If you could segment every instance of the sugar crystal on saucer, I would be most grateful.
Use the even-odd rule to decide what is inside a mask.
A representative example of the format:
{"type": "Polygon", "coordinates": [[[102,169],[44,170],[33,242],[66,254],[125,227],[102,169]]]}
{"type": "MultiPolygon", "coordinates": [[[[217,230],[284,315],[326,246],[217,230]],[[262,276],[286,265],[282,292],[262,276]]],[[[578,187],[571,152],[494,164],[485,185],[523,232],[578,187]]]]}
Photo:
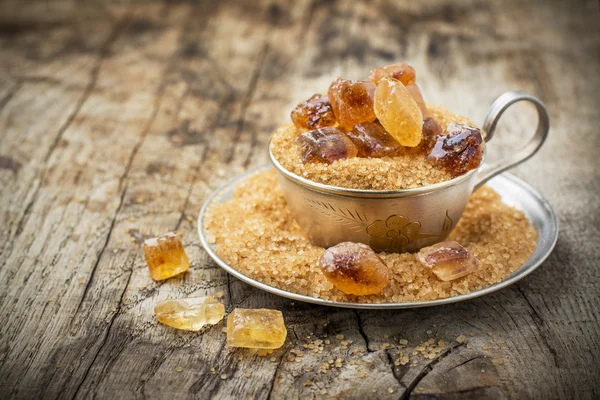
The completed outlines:
{"type": "Polygon", "coordinates": [[[422,248],[417,255],[418,261],[426,267],[431,269],[434,274],[442,281],[450,281],[467,275],[478,269],[481,264],[479,260],[468,252],[469,251],[457,242],[453,241],[446,241],[422,248]]]}
{"type": "Polygon", "coordinates": [[[346,294],[363,295],[378,294],[388,285],[388,270],[386,265],[380,257],[368,246],[361,243],[343,242],[326,250],[319,260],[319,264],[326,278],[338,289],[346,294]]]}

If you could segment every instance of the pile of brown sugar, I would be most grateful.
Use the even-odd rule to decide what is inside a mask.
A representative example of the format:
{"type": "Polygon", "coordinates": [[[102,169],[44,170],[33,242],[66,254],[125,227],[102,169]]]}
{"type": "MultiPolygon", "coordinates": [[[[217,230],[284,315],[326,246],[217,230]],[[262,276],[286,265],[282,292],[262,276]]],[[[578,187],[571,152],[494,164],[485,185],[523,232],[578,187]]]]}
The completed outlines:
{"type": "MultiPolygon", "coordinates": [[[[453,178],[448,172],[427,162],[423,156],[407,155],[395,157],[371,158],[349,158],[336,161],[331,164],[317,163],[303,163],[301,159],[300,147],[295,141],[300,132],[292,124],[281,127],[272,137],[271,150],[274,156],[285,169],[307,179],[321,183],[341,187],[361,189],[384,190],[389,190],[413,188],[439,183],[453,178]]],[[[474,126],[472,121],[465,117],[460,116],[441,106],[427,104],[430,113],[443,130],[452,122],[474,126]]]]}
{"type": "Polygon", "coordinates": [[[271,169],[257,172],[238,184],[232,197],[223,203],[214,205],[206,215],[205,228],[210,234],[209,240],[215,244],[218,255],[232,267],[249,277],[269,285],[292,292],[328,300],[371,303],[421,301],[438,299],[468,293],[501,281],[525,262],[533,252],[538,234],[523,213],[503,203],[499,195],[490,188],[484,187],[473,194],[460,221],[448,240],[457,240],[482,262],[481,269],[467,276],[450,282],[440,281],[417,261],[414,254],[380,254],[390,270],[389,284],[381,294],[358,297],[342,293],[326,280],[316,262],[326,249],[311,244],[294,220],[286,205],[275,171],[271,169]]]}

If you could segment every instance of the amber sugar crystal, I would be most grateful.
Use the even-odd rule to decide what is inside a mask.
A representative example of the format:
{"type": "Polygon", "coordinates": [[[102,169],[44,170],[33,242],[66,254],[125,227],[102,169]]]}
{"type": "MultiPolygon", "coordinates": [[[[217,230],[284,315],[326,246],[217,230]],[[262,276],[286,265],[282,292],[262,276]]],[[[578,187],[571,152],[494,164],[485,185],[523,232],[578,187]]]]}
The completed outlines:
{"type": "Polygon", "coordinates": [[[286,340],[287,332],[282,314],[279,310],[263,309],[247,309],[237,308],[230,313],[227,319],[227,344],[234,347],[238,347],[262,349],[276,349],[282,346],[286,340]]]}
{"type": "Polygon", "coordinates": [[[307,130],[311,130],[328,126],[332,126],[336,124],[335,114],[327,96],[320,94],[316,94],[307,100],[297,105],[291,112],[291,118],[295,126],[301,129],[307,130]]]}
{"type": "Polygon", "coordinates": [[[368,295],[381,293],[388,283],[388,268],[381,258],[368,246],[361,243],[343,242],[326,250],[319,260],[319,265],[326,278],[338,289],[344,293],[356,295],[368,295]]]}
{"type": "Polygon", "coordinates": [[[413,84],[405,86],[408,92],[409,92],[421,111],[422,115],[424,119],[430,117],[430,113],[426,105],[423,97],[419,87],[417,84],[413,84]]]}
{"type": "Polygon", "coordinates": [[[439,136],[434,146],[428,156],[428,160],[437,164],[453,175],[458,176],[463,174],[468,171],[479,167],[483,157],[483,139],[479,129],[465,125],[454,123],[450,123],[446,130],[446,135],[439,136]]]}
{"type": "MultiPolygon", "coordinates": [[[[403,153],[398,156],[377,158],[373,157],[353,157],[340,160],[330,164],[318,162],[302,162],[300,147],[297,141],[299,134],[298,130],[293,124],[287,124],[277,129],[273,136],[271,142],[271,150],[274,157],[286,170],[315,182],[354,189],[393,190],[412,188],[435,184],[452,179],[452,175],[443,168],[426,160],[429,150],[421,149],[420,145],[413,148],[405,147],[403,153]]],[[[472,120],[454,113],[444,107],[428,104],[434,122],[437,127],[433,132],[434,137],[439,129],[444,130],[450,122],[457,122],[473,126],[472,120]]],[[[426,122],[424,120],[422,134],[425,139],[426,122]]]]}
{"type": "Polygon", "coordinates": [[[178,234],[171,232],[158,237],[145,240],[143,245],[145,258],[148,266],[151,278],[157,281],[163,280],[172,277],[188,270],[190,265],[189,260],[186,254],[178,234]]]}
{"type": "Polygon", "coordinates": [[[374,110],[377,117],[384,128],[391,135],[403,146],[414,147],[418,145],[421,140],[423,124],[423,115],[416,102],[406,88],[400,81],[385,77],[379,81],[375,94],[374,110]]]}
{"type": "Polygon", "coordinates": [[[356,124],[352,130],[346,134],[358,149],[358,157],[382,157],[386,156],[391,157],[402,154],[404,147],[397,142],[390,134],[388,134],[381,124],[376,121],[360,124],[356,124]]]}
{"type": "Polygon", "coordinates": [[[296,141],[301,145],[301,157],[303,163],[316,162],[327,163],[331,163],[337,160],[354,157],[358,155],[358,150],[354,143],[348,138],[344,132],[334,127],[326,127],[306,132],[297,137],[296,141]]]}
{"type": "Polygon", "coordinates": [[[355,124],[374,121],[376,118],[374,110],[374,98],[375,86],[372,82],[366,81],[356,81],[339,78],[333,81],[328,90],[328,97],[331,104],[337,120],[341,127],[347,131],[351,129],[355,124]]]}
{"type": "Polygon", "coordinates": [[[453,241],[447,241],[429,246],[421,249],[417,255],[417,260],[426,267],[431,269],[434,274],[442,281],[449,281],[463,277],[471,273],[479,268],[481,264],[479,260],[468,252],[464,247],[457,242],[453,241]]]}
{"type": "Polygon", "coordinates": [[[416,72],[414,68],[407,64],[403,63],[399,63],[395,64],[392,64],[374,69],[370,72],[369,79],[377,85],[383,77],[387,77],[398,80],[406,86],[415,84],[416,78],[416,72]]]}
{"type": "Polygon", "coordinates": [[[435,145],[438,139],[442,133],[442,130],[438,123],[431,117],[427,117],[423,122],[422,133],[422,137],[421,141],[417,147],[411,148],[410,154],[415,154],[428,155],[431,151],[435,145]]]}
{"type": "Polygon", "coordinates": [[[207,325],[214,325],[223,319],[225,311],[224,305],[215,300],[211,295],[206,297],[194,297],[179,299],[172,299],[159,302],[154,309],[155,316],[160,323],[179,329],[193,331],[197,331],[207,325]]]}

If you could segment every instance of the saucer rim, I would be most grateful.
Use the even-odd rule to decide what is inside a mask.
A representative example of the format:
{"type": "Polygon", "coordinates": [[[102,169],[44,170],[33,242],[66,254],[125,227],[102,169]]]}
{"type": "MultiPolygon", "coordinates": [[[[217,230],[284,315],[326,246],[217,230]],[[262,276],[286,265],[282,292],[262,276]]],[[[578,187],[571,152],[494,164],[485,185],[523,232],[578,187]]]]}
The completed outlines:
{"type": "Polygon", "coordinates": [[[486,184],[496,189],[505,185],[505,193],[500,193],[504,201],[511,194],[506,202],[522,210],[535,228],[538,234],[536,246],[532,254],[525,263],[503,280],[487,287],[466,294],[428,301],[410,302],[368,303],[339,302],[298,294],[274,287],[253,279],[238,271],[218,256],[214,247],[208,240],[208,233],[204,227],[204,219],[210,206],[217,200],[225,201],[232,193],[237,183],[247,178],[256,172],[273,168],[272,164],[266,164],[251,169],[231,179],[210,194],[200,210],[198,217],[198,231],[201,244],[212,260],[225,271],[240,280],[252,286],[270,293],[293,300],[324,306],[355,309],[404,309],[428,307],[455,303],[469,300],[492,293],[508,286],[526,277],[541,265],[549,256],[557,243],[559,230],[558,219],[549,202],[531,186],[522,180],[509,173],[503,173],[491,179],[486,184]],[[532,207],[526,202],[527,195],[538,204],[537,208],[532,207]],[[511,193],[511,188],[516,189],[518,193],[511,193]]]}

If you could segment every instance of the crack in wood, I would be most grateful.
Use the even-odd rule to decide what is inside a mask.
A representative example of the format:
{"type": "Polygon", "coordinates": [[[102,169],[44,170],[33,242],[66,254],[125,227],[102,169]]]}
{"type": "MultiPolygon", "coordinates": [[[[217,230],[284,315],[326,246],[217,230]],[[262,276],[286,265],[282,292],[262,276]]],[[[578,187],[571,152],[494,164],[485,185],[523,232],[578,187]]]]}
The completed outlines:
{"type": "MultiPolygon", "coordinates": [[[[72,113],[67,119],[64,124],[60,127],[56,136],[44,158],[44,164],[47,165],[48,161],[56,148],[65,131],[67,130],[80,111],[83,105],[90,95],[95,87],[98,78],[101,65],[108,54],[111,46],[115,42],[126,25],[126,17],[118,23],[117,23],[100,49],[98,58],[94,66],[90,75],[90,81],[86,86],[72,113]]],[[[17,229],[15,234],[15,238],[19,236],[23,230],[33,205],[37,199],[39,191],[43,183],[47,170],[47,166],[41,170],[38,184],[29,203],[28,203],[22,216],[17,224],[17,229]]]]}
{"type": "Polygon", "coordinates": [[[169,346],[154,357],[153,358],[145,372],[147,374],[144,379],[140,379],[140,381],[136,388],[142,395],[145,399],[145,386],[148,381],[152,378],[163,364],[167,361],[167,357],[174,353],[173,352],[178,348],[169,346]]]}
{"type": "Polygon", "coordinates": [[[390,351],[386,349],[385,352],[389,363],[391,368],[392,374],[396,380],[405,391],[407,388],[405,384],[401,381],[401,377],[397,376],[394,361],[392,355],[390,351]]]}
{"type": "MultiPolygon", "coordinates": [[[[229,307],[227,308],[227,312],[229,313],[243,303],[248,299],[254,295],[260,290],[256,288],[253,288],[251,292],[238,301],[234,303],[232,298],[229,299],[231,303],[229,307]]],[[[229,276],[228,272],[227,275],[229,276]]]]}
{"type": "Polygon", "coordinates": [[[353,311],[356,317],[357,321],[358,330],[363,339],[365,343],[365,347],[368,353],[370,353],[374,351],[370,349],[368,336],[366,334],[363,328],[362,323],[362,319],[358,310],[357,309],[353,309],[353,311]]]}
{"type": "Polygon", "coordinates": [[[127,290],[130,281],[133,274],[133,270],[131,270],[126,283],[121,294],[116,310],[111,317],[110,321],[105,334],[101,343],[98,349],[91,362],[86,369],[86,370],[73,395],[72,400],[74,400],[77,396],[88,376],[95,363],[95,362],[108,340],[113,325],[121,309],[123,302],[124,296],[127,290]]]}
{"type": "Polygon", "coordinates": [[[0,112],[4,108],[19,90],[22,86],[22,82],[18,82],[13,84],[13,86],[8,92],[1,100],[0,98],[0,112]]]}
{"type": "Polygon", "coordinates": [[[446,372],[457,368],[470,362],[477,359],[481,359],[485,357],[484,355],[479,354],[464,361],[458,364],[453,366],[446,371],[446,372]]]}
{"type": "MultiPolygon", "coordinates": [[[[202,389],[204,389],[204,385],[206,384],[205,378],[201,376],[200,378],[193,382],[190,386],[188,390],[189,393],[196,394],[202,389]]],[[[214,398],[213,394],[218,388],[218,386],[213,386],[208,393],[203,393],[203,397],[209,399],[214,398]]],[[[221,355],[226,345],[226,341],[222,340],[220,343],[220,346],[216,354],[221,355]]]]}
{"type": "MultiPolygon", "coordinates": [[[[263,48],[261,58],[257,67],[257,73],[255,81],[252,86],[250,95],[248,99],[248,103],[244,106],[242,118],[242,122],[239,127],[239,133],[235,133],[238,138],[241,133],[245,120],[246,111],[250,104],[253,96],[263,67],[269,50],[269,45],[270,44],[266,43],[263,48]]],[[[248,168],[254,151],[258,144],[256,131],[252,129],[250,140],[250,147],[245,159],[243,163],[244,168],[248,168]]],[[[269,29],[269,34],[271,31],[269,29]]]]}
{"type": "Polygon", "coordinates": [[[117,220],[117,218],[123,205],[125,196],[127,191],[127,185],[121,193],[119,204],[117,208],[111,221],[107,236],[103,245],[98,254],[98,257],[91,270],[83,292],[76,309],[73,315],[73,319],[77,315],[86,297],[94,277],[97,268],[107,247],[112,233],[117,220]]]}
{"type": "Polygon", "coordinates": [[[275,387],[275,382],[276,384],[278,373],[279,375],[281,365],[286,356],[289,352],[290,351],[287,351],[281,355],[280,359],[279,359],[273,374],[271,378],[271,383],[267,398],[269,400],[271,399],[273,391],[275,387]]]}
{"type": "Polygon", "coordinates": [[[258,61],[252,73],[245,96],[242,102],[241,108],[235,134],[232,141],[232,149],[226,161],[227,163],[231,163],[235,154],[234,150],[240,137],[244,127],[246,115],[246,111],[252,100],[258,81],[260,77],[265,59],[269,49],[269,44],[265,43],[258,55],[258,61]]]}
{"type": "Polygon", "coordinates": [[[551,346],[543,328],[543,320],[534,307],[522,289],[519,284],[515,284],[517,290],[525,300],[525,301],[532,312],[531,316],[533,321],[536,326],[543,343],[548,350],[552,358],[554,364],[556,368],[560,368],[560,364],[558,358],[556,350],[551,346]]]}
{"type": "MultiPolygon", "coordinates": [[[[130,171],[134,159],[143,144],[145,139],[157,116],[164,94],[166,86],[166,79],[170,68],[168,66],[163,73],[158,89],[152,112],[148,121],[143,130],[130,155],[124,171],[119,180],[119,189],[121,188],[130,171]]],[[[172,66],[172,62],[168,64],[172,66]]]]}
{"type": "Polygon", "coordinates": [[[294,326],[289,326],[289,328],[292,332],[297,342],[298,341],[300,340],[299,337],[296,332],[294,326]]]}
{"type": "Polygon", "coordinates": [[[229,301],[231,305],[233,302],[232,300],[231,283],[230,281],[231,277],[229,273],[225,272],[226,276],[226,283],[227,295],[228,301],[229,301]]]}
{"type": "Polygon", "coordinates": [[[189,203],[192,194],[195,187],[196,180],[197,180],[200,173],[201,168],[204,164],[208,150],[208,146],[205,141],[203,141],[204,149],[201,155],[199,162],[194,169],[192,177],[192,181],[189,186],[187,194],[183,205],[181,209],[181,215],[176,225],[175,230],[179,230],[182,223],[185,217],[185,212],[189,203]]]}
{"type": "Polygon", "coordinates": [[[441,360],[450,355],[453,350],[460,347],[466,345],[463,343],[458,343],[454,345],[441,352],[433,359],[428,363],[424,367],[420,373],[407,385],[405,390],[400,397],[401,400],[406,399],[411,395],[413,391],[418,385],[434,368],[441,360]]]}

